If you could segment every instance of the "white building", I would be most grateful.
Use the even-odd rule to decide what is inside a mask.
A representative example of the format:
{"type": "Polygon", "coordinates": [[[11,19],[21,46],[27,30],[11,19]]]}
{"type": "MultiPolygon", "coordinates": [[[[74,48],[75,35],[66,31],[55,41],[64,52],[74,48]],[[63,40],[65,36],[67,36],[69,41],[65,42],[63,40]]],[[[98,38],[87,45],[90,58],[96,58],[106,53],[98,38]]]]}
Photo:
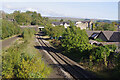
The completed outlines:
{"type": "Polygon", "coordinates": [[[52,25],[55,26],[64,26],[66,28],[70,26],[70,23],[68,22],[52,22],[52,25]]]}

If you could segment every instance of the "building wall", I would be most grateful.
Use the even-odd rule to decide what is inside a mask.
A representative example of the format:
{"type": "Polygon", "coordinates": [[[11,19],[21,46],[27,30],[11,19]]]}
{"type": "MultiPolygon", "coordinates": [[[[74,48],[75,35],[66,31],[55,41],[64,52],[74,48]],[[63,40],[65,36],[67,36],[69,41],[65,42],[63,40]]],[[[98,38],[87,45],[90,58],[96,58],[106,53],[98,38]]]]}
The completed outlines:
{"type": "Polygon", "coordinates": [[[86,23],[78,22],[76,23],[76,27],[80,27],[82,29],[80,30],[87,29],[88,25],[87,21],[86,23]]]}

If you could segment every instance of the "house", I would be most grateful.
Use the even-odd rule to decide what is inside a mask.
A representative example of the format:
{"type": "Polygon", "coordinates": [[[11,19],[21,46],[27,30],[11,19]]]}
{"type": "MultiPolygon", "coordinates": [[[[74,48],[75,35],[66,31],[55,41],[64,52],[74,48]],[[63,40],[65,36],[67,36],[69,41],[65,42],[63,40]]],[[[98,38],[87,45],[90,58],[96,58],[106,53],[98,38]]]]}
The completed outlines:
{"type": "Polygon", "coordinates": [[[116,31],[86,31],[88,35],[89,39],[93,39],[93,40],[97,38],[98,38],[106,42],[120,42],[120,32],[116,31]]]}
{"type": "Polygon", "coordinates": [[[59,22],[52,22],[52,25],[55,26],[59,26],[59,25],[63,26],[63,23],[59,22]]]}
{"type": "Polygon", "coordinates": [[[110,42],[120,42],[120,32],[116,31],[101,31],[97,37],[98,38],[102,39],[103,41],[110,42]]]}
{"type": "Polygon", "coordinates": [[[89,43],[93,45],[94,44],[99,46],[108,45],[115,44],[117,47],[119,53],[120,49],[120,32],[118,31],[86,31],[88,35],[89,39],[93,39],[88,41],[90,42],[89,43]],[[98,38],[102,40],[103,40],[103,42],[99,42],[94,40],[95,39],[98,38]]]}
{"type": "Polygon", "coordinates": [[[92,27],[93,23],[92,21],[79,21],[75,22],[76,27],[80,27],[82,29],[80,30],[87,29],[91,29],[92,31],[92,27]]]}
{"type": "Polygon", "coordinates": [[[64,26],[66,28],[70,26],[70,23],[68,22],[52,22],[52,25],[55,26],[64,26]]]}
{"type": "Polygon", "coordinates": [[[70,23],[68,22],[63,22],[63,26],[66,28],[70,26],[70,23]]]}

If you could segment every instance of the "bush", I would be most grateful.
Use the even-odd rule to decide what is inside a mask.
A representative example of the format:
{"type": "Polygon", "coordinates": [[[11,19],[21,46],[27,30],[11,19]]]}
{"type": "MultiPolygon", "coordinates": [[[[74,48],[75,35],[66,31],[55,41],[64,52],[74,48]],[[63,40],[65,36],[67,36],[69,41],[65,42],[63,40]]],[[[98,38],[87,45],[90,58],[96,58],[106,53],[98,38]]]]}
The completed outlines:
{"type": "Polygon", "coordinates": [[[103,42],[103,40],[99,38],[94,39],[99,42],[103,42]]]}
{"type": "Polygon", "coordinates": [[[2,71],[3,69],[2,73],[2,77],[5,78],[45,78],[50,74],[51,70],[51,68],[47,67],[41,59],[41,56],[37,54],[39,54],[39,51],[34,48],[31,44],[32,43],[28,44],[28,42],[24,42],[23,44],[17,44],[11,47],[7,50],[3,52],[2,59],[2,71]]]}
{"type": "Polygon", "coordinates": [[[25,40],[24,43],[20,44],[17,43],[5,51],[3,51],[2,56],[2,71],[3,69],[2,73],[2,77],[5,78],[47,78],[47,77],[50,73],[51,72],[51,68],[49,67],[46,66],[48,65],[45,65],[41,58],[41,55],[39,55],[39,51],[35,49],[33,43],[32,43],[34,31],[33,29],[27,29],[29,28],[23,30],[24,34],[23,32],[24,40],[25,40]]]}
{"type": "Polygon", "coordinates": [[[30,39],[35,33],[35,29],[31,28],[24,28],[22,34],[23,37],[25,41],[31,40],[30,39]]]}
{"type": "Polygon", "coordinates": [[[116,50],[117,46],[114,44],[112,45],[105,45],[108,47],[114,52],[116,50]]]}

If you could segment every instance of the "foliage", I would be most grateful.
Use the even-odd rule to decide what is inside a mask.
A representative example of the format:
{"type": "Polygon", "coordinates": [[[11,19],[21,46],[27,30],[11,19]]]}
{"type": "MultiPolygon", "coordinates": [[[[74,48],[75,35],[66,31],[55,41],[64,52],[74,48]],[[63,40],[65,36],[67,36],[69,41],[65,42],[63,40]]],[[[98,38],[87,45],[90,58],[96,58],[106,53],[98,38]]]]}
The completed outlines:
{"type": "Polygon", "coordinates": [[[115,55],[115,61],[116,69],[120,74],[120,51],[119,53],[115,55]]]}
{"type": "Polygon", "coordinates": [[[53,27],[52,25],[49,25],[45,26],[45,29],[43,31],[48,35],[52,37],[57,37],[57,39],[61,36],[62,36],[65,31],[65,30],[64,26],[57,26],[53,27]]]}
{"type": "Polygon", "coordinates": [[[65,20],[61,19],[60,22],[63,22],[65,20]]]}
{"type": "MultiPolygon", "coordinates": [[[[32,41],[31,40],[31,39],[33,40],[31,35],[31,38],[28,38],[30,41],[28,42],[24,41],[24,43],[20,44],[16,43],[16,44],[12,46],[8,49],[5,51],[3,51],[2,60],[3,64],[2,62],[2,77],[5,78],[45,78],[50,74],[51,70],[51,68],[46,65],[45,64],[42,60],[41,57],[41,55],[39,55],[39,51],[35,49],[32,41]]],[[[27,30],[29,30],[28,28],[27,30]]],[[[25,35],[24,37],[26,37],[25,35]]]]}
{"type": "Polygon", "coordinates": [[[28,40],[33,36],[34,33],[35,35],[35,29],[33,28],[24,28],[24,29],[22,33],[23,39],[27,41],[28,40]]]}
{"type": "MultiPolygon", "coordinates": [[[[51,25],[46,26],[46,29],[44,29],[45,33],[49,35],[50,36],[54,37],[58,37],[62,35],[62,39],[59,41],[61,42],[57,41],[56,39],[54,42],[54,46],[55,44],[58,46],[56,47],[62,48],[62,50],[64,54],[65,55],[78,62],[86,60],[86,59],[89,60],[90,64],[92,62],[104,62],[104,65],[107,66],[109,57],[110,57],[111,53],[115,51],[116,50],[116,46],[114,45],[99,46],[99,47],[92,45],[89,44],[89,42],[87,34],[85,30],[81,30],[80,28],[75,27],[73,23],[71,21],[70,26],[71,24],[70,28],[64,29],[64,27],[56,26],[54,27],[51,25]],[[58,42],[59,42],[59,45],[57,45],[58,42]],[[62,47],[59,47],[60,46],[62,47]]],[[[96,40],[101,42],[103,40],[97,39],[96,40]]]]}
{"type": "MultiPolygon", "coordinates": [[[[41,14],[34,11],[34,12],[29,11],[23,12],[18,11],[14,11],[13,15],[15,19],[19,25],[43,25],[43,23],[45,20],[45,19],[41,17],[41,14]],[[42,23],[42,21],[43,21],[43,22],[42,23]]],[[[11,15],[12,15],[12,14],[11,13],[11,15]]]]}
{"type": "Polygon", "coordinates": [[[92,31],[93,30],[95,29],[95,23],[93,23],[92,31]]]}
{"type": "Polygon", "coordinates": [[[107,67],[107,60],[110,54],[110,50],[108,46],[107,45],[105,46],[100,46],[92,49],[90,56],[93,58],[91,59],[98,62],[102,60],[107,67]]]}
{"type": "Polygon", "coordinates": [[[64,35],[62,40],[61,41],[63,49],[65,52],[65,53],[69,55],[69,54],[72,55],[74,55],[72,57],[75,55],[77,55],[74,57],[78,57],[80,62],[80,59],[84,58],[88,55],[86,54],[92,47],[93,46],[88,43],[88,38],[87,34],[85,30],[80,30],[80,28],[72,27],[71,28],[67,28],[66,33],[64,35]]]}
{"type": "Polygon", "coordinates": [[[22,31],[21,30],[19,26],[18,27],[17,23],[14,23],[3,19],[2,21],[2,25],[0,25],[2,28],[2,33],[1,38],[4,39],[13,35],[18,34],[22,31]]]}
{"type": "Polygon", "coordinates": [[[114,44],[112,45],[105,45],[110,48],[108,49],[110,49],[114,52],[116,50],[117,46],[114,44]]]}
{"type": "Polygon", "coordinates": [[[103,40],[99,38],[94,39],[99,42],[103,42],[103,40]]]}
{"type": "Polygon", "coordinates": [[[99,30],[110,31],[116,31],[117,29],[117,27],[115,23],[114,22],[112,23],[106,23],[96,22],[96,25],[95,30],[99,30]]]}

